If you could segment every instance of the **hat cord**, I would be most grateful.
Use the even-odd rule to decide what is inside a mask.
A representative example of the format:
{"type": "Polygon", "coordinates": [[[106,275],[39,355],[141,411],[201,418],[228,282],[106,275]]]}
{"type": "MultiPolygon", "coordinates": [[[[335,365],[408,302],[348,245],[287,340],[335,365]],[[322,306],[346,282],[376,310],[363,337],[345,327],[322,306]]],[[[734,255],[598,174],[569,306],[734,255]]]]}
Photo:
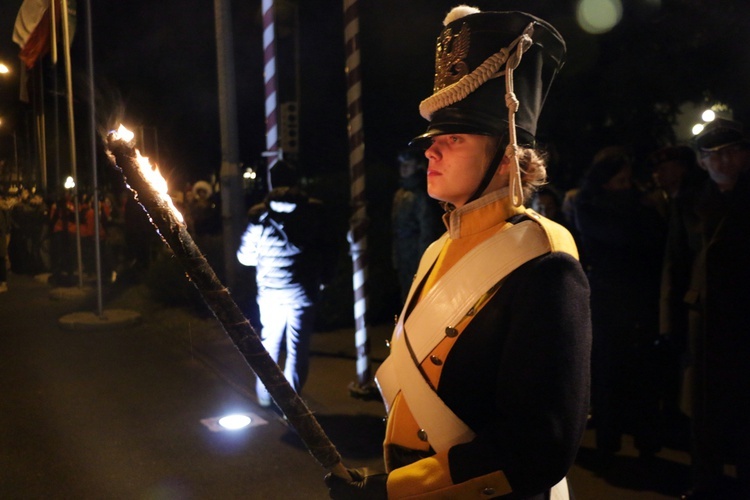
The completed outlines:
{"type": "Polygon", "coordinates": [[[520,38],[519,48],[512,54],[511,58],[506,65],[506,90],[505,101],[508,109],[509,141],[505,151],[505,156],[511,160],[510,183],[509,187],[512,204],[517,207],[521,206],[524,202],[524,197],[521,178],[516,129],[515,124],[515,115],[519,107],[519,102],[514,92],[514,86],[513,73],[520,63],[523,53],[531,46],[532,41],[527,32],[529,28],[533,29],[531,24],[520,38]]]}
{"type": "MultiPolygon", "coordinates": [[[[517,48],[520,42],[521,47],[515,51],[521,50],[525,52],[531,45],[531,35],[533,31],[533,23],[530,23],[521,35],[510,44],[488,58],[470,73],[454,83],[443,88],[421,102],[419,108],[422,117],[429,120],[434,112],[464,99],[483,84],[506,73],[499,70],[507,63],[512,51],[517,48]]],[[[516,65],[520,62],[520,56],[516,65]]]]}

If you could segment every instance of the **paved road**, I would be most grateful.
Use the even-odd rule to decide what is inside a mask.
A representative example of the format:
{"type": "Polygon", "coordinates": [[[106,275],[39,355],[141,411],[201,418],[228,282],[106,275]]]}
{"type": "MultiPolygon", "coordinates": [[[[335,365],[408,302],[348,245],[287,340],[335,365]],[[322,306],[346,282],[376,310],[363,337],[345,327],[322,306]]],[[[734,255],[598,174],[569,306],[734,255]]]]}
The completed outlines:
{"type": "MultiPolygon", "coordinates": [[[[79,311],[95,313],[95,299],[78,297],[51,298],[52,287],[29,277],[10,275],[10,293],[0,294],[0,388],[0,499],[22,499],[318,499],[328,498],[321,480],[325,472],[274,412],[259,408],[250,390],[255,376],[212,317],[150,302],[144,288],[132,287],[104,297],[104,310],[133,310],[141,314],[142,322],[127,327],[67,330],[60,327],[60,319],[79,311]],[[258,425],[236,433],[214,432],[203,421],[232,410],[251,414],[258,425]]],[[[342,330],[314,334],[310,381],[303,396],[349,466],[377,466],[381,463],[382,405],[350,398],[347,386],[355,378],[352,331],[342,330]]],[[[629,441],[611,469],[602,472],[592,455],[592,436],[589,431],[570,479],[579,500],[620,499],[657,500],[676,497],[685,485],[688,459],[684,452],[667,449],[651,465],[638,462],[629,441]]],[[[384,339],[390,334],[387,325],[371,329],[374,365],[385,355],[384,339]]]]}

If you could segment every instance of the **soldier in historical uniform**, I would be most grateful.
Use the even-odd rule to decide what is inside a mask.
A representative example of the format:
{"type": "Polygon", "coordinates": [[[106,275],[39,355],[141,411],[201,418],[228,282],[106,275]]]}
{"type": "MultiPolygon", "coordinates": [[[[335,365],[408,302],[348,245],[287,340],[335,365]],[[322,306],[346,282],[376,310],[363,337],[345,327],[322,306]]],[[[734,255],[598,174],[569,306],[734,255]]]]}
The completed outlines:
{"type": "Polygon", "coordinates": [[[429,195],[445,204],[447,233],[426,250],[394,332],[389,356],[379,369],[376,377],[389,413],[384,444],[385,472],[350,470],[350,481],[331,475],[326,478],[331,498],[523,498],[527,499],[570,498],[565,477],[576,456],[588,415],[591,335],[588,286],[572,236],[565,228],[523,207],[535,188],[546,181],[544,158],[534,147],[538,116],[552,80],[564,62],[565,44],[558,32],[545,21],[521,12],[483,12],[462,5],[449,12],[437,42],[435,93],[420,104],[420,112],[430,123],[426,132],[411,143],[424,148],[428,159],[427,186],[429,195]]]}

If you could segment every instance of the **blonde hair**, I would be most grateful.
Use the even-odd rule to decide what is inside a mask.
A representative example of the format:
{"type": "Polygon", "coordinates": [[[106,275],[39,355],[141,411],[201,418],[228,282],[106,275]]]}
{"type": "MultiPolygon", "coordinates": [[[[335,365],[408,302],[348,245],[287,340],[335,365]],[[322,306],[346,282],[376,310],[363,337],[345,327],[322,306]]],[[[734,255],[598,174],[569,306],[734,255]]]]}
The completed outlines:
{"type": "Polygon", "coordinates": [[[522,185],[525,199],[530,199],[533,193],[547,183],[547,176],[546,155],[542,152],[536,149],[530,148],[519,147],[518,153],[521,172],[522,185]]]}
{"type": "MultiPolygon", "coordinates": [[[[537,149],[520,146],[518,148],[518,158],[521,174],[521,179],[524,198],[529,201],[533,193],[547,183],[547,179],[546,154],[542,151],[537,149]]],[[[488,142],[487,154],[489,159],[493,158],[499,145],[499,138],[495,137],[494,140],[488,142]]]]}

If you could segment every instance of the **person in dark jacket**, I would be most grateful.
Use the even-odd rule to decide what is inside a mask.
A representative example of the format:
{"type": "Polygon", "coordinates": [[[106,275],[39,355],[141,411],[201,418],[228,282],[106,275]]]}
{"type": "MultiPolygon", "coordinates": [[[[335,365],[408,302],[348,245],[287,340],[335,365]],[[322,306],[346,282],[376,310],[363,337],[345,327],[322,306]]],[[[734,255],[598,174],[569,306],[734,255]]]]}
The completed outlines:
{"type": "Polygon", "coordinates": [[[393,266],[397,273],[401,294],[401,304],[405,301],[421,256],[428,246],[444,232],[445,228],[442,221],[442,210],[438,203],[429,197],[426,190],[426,160],[422,150],[410,148],[400,152],[398,156],[400,179],[400,186],[394,195],[392,206],[392,236],[393,266]]]}
{"type": "Polygon", "coordinates": [[[464,5],[449,11],[437,44],[435,93],[423,101],[419,111],[430,123],[426,132],[411,142],[424,149],[428,159],[427,188],[429,195],[445,204],[447,232],[425,251],[391,341],[390,354],[375,376],[388,412],[384,444],[385,472],[349,469],[350,478],[325,477],[333,499],[432,498],[478,499],[483,498],[535,499],[570,498],[565,476],[575,460],[588,413],[590,326],[587,279],[578,261],[574,239],[564,227],[524,207],[524,201],[546,178],[546,165],[539,151],[533,148],[537,117],[550,84],[563,62],[566,47],[559,33],[545,21],[521,12],[484,12],[464,5]]]}
{"type": "Polygon", "coordinates": [[[706,172],[699,167],[696,153],[692,147],[680,144],[660,148],[649,155],[648,160],[662,205],[666,214],[667,228],[666,249],[662,266],[658,349],[661,362],[661,393],[662,431],[665,443],[681,449],[686,447],[689,440],[689,420],[681,405],[684,390],[683,383],[688,333],[688,307],[683,298],[688,289],[692,249],[696,248],[698,238],[694,230],[696,226],[693,209],[697,192],[705,181],[706,172]],[[691,228],[688,234],[684,227],[691,228]]]}
{"type": "Polygon", "coordinates": [[[691,417],[692,443],[693,489],[682,496],[686,499],[745,499],[750,498],[750,346],[747,310],[750,299],[750,221],[750,140],[741,124],[733,120],[718,119],[710,123],[694,140],[701,166],[709,173],[709,178],[698,192],[692,204],[683,204],[676,220],[684,223],[671,226],[669,258],[676,262],[690,262],[689,285],[682,297],[688,307],[688,344],[689,362],[686,380],[688,392],[685,408],[691,417]],[[724,464],[735,463],[737,483],[731,486],[724,476],[724,464]]]}
{"type": "MultiPolygon", "coordinates": [[[[249,212],[249,223],[242,237],[237,257],[241,264],[255,267],[258,306],[260,315],[262,343],[276,363],[281,361],[282,344],[285,340],[286,354],[283,371],[291,386],[300,393],[307,379],[309,368],[309,344],[315,321],[315,308],[321,288],[331,278],[333,256],[330,230],[325,225],[322,202],[309,196],[296,185],[296,177],[293,166],[279,160],[271,170],[272,189],[262,203],[252,206],[249,212]]],[[[256,387],[259,403],[266,407],[271,405],[270,394],[259,380],[256,387]]]]}
{"type": "Polygon", "coordinates": [[[627,147],[609,146],[596,153],[575,200],[575,221],[586,260],[586,269],[591,289],[591,305],[593,332],[592,371],[592,413],[596,429],[596,446],[600,454],[599,466],[606,466],[621,448],[621,440],[626,431],[631,431],[641,458],[650,459],[660,450],[658,373],[657,351],[654,346],[658,338],[659,289],[666,231],[666,225],[652,201],[634,182],[633,160],[627,147]]]}

